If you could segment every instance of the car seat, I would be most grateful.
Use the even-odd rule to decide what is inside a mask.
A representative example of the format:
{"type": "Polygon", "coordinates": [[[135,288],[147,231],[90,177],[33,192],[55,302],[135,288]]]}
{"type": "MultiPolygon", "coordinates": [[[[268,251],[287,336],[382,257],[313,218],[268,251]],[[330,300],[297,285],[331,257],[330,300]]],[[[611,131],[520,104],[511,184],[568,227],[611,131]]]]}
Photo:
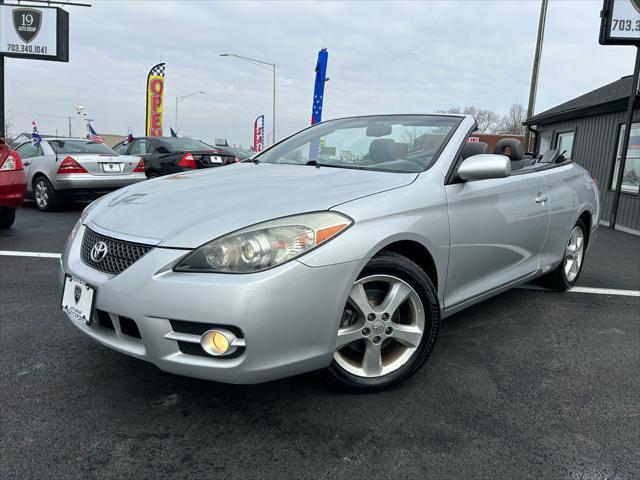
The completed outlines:
{"type": "Polygon", "coordinates": [[[489,150],[488,144],[484,142],[466,142],[462,149],[461,154],[462,158],[465,159],[472,156],[480,154],[487,154],[489,150]]]}
{"type": "Polygon", "coordinates": [[[535,163],[536,159],[525,159],[521,142],[519,140],[511,138],[503,138],[496,143],[493,154],[496,154],[508,156],[511,161],[511,170],[515,171],[531,165],[535,163]],[[507,153],[507,149],[510,151],[507,153]]]}
{"type": "Polygon", "coordinates": [[[396,155],[395,141],[392,139],[376,139],[371,142],[369,149],[369,159],[371,163],[376,164],[396,160],[397,156],[396,155]]]}

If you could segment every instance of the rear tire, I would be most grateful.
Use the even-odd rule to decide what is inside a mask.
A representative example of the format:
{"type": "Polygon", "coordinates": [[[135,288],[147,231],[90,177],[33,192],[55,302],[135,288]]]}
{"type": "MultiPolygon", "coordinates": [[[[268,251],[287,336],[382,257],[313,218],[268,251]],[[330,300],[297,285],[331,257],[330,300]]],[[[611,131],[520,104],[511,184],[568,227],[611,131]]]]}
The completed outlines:
{"type": "Polygon", "coordinates": [[[541,282],[546,287],[561,291],[567,290],[576,284],[582,270],[587,239],[586,232],[586,228],[582,220],[578,220],[569,237],[562,261],[556,269],[541,278],[541,282]]]}
{"type": "Polygon", "coordinates": [[[39,210],[44,211],[53,211],[59,208],[61,204],[59,196],[47,178],[43,176],[38,176],[35,180],[33,185],[34,199],[39,210]]]}
{"type": "Polygon", "coordinates": [[[440,320],[440,312],[437,292],[432,282],[422,269],[406,257],[390,251],[382,251],[365,266],[351,290],[337,334],[336,344],[341,346],[336,349],[332,362],[324,374],[325,379],[334,385],[350,391],[365,392],[379,391],[396,385],[408,378],[425,362],[433,349],[438,335],[440,320]]]}
{"type": "Polygon", "coordinates": [[[16,208],[6,207],[0,207],[0,229],[8,229],[14,224],[16,212],[16,208]]]}
{"type": "Polygon", "coordinates": [[[150,172],[147,174],[147,178],[150,179],[157,178],[161,176],[156,172],[150,172]]]}

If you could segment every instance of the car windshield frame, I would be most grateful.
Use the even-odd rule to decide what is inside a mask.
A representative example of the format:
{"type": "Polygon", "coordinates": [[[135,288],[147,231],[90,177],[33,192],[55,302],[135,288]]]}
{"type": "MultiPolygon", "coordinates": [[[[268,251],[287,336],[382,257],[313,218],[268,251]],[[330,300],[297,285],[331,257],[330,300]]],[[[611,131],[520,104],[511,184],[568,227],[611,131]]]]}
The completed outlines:
{"type": "Polygon", "coordinates": [[[161,144],[167,148],[171,151],[176,152],[205,151],[210,151],[215,149],[207,144],[199,140],[187,138],[175,137],[170,137],[168,138],[164,138],[160,140],[161,144]],[[200,145],[201,143],[202,147],[193,145],[193,147],[176,145],[176,143],[182,141],[195,142],[200,145]]]}
{"type": "MultiPolygon", "coordinates": [[[[441,114],[393,114],[391,115],[380,115],[349,117],[325,121],[306,128],[288,137],[253,157],[251,161],[279,165],[297,165],[377,171],[396,173],[421,173],[431,168],[436,162],[456,131],[464,120],[464,116],[441,114]],[[361,128],[373,126],[370,135],[368,127],[364,136],[360,135],[361,139],[366,137],[372,140],[381,139],[393,142],[394,158],[388,161],[368,163],[369,159],[356,163],[333,159],[329,161],[320,158],[297,161],[287,161],[285,156],[308,145],[310,147],[313,141],[319,142],[321,138],[341,130],[361,128]],[[415,147],[417,136],[412,142],[396,143],[390,135],[395,134],[392,129],[399,126],[406,127],[420,127],[426,129],[447,129],[443,132],[425,132],[419,135],[420,138],[429,135],[440,137],[440,143],[431,146],[430,150],[408,151],[408,145],[415,147]],[[407,154],[403,157],[397,156],[398,146],[407,146],[407,154]],[[391,130],[387,132],[379,129],[380,125],[391,125],[391,130]],[[410,158],[415,153],[423,155],[422,161],[417,154],[410,158]],[[396,166],[393,162],[399,162],[396,166]]],[[[370,150],[365,156],[372,155],[370,150]]]]}
{"type": "Polygon", "coordinates": [[[48,139],[47,142],[55,154],[84,154],[109,155],[118,156],[119,154],[103,143],[99,142],[93,142],[81,139],[48,139]],[[79,148],[80,145],[85,146],[90,145],[93,147],[98,147],[95,149],[83,149],[79,148]],[[68,144],[72,147],[70,148],[66,145],[68,144]]]}

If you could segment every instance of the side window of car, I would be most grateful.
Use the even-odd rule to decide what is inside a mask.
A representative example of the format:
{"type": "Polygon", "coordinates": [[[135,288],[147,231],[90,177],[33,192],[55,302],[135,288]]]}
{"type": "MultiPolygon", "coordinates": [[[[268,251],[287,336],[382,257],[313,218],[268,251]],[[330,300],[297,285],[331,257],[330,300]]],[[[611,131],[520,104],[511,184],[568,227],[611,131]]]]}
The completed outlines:
{"type": "Polygon", "coordinates": [[[122,155],[126,154],[127,149],[129,144],[121,143],[113,147],[113,150],[117,152],[118,154],[122,155]]]}
{"type": "Polygon", "coordinates": [[[35,146],[30,143],[25,143],[16,150],[22,159],[27,159],[32,158],[36,156],[42,155],[42,150],[40,145],[35,146]]]}
{"type": "Polygon", "coordinates": [[[147,151],[149,143],[146,139],[137,139],[139,140],[135,140],[132,146],[130,154],[133,155],[139,155],[147,153],[147,151]]]}

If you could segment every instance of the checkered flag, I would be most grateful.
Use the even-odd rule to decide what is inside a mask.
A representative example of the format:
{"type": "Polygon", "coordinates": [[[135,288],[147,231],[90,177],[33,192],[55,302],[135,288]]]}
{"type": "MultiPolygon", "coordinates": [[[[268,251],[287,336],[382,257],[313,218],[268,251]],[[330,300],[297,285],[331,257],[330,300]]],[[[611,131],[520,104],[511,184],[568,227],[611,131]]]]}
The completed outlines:
{"type": "Polygon", "coordinates": [[[149,75],[150,76],[160,76],[164,77],[165,75],[165,63],[161,63],[156,65],[150,70],[149,75]]]}

